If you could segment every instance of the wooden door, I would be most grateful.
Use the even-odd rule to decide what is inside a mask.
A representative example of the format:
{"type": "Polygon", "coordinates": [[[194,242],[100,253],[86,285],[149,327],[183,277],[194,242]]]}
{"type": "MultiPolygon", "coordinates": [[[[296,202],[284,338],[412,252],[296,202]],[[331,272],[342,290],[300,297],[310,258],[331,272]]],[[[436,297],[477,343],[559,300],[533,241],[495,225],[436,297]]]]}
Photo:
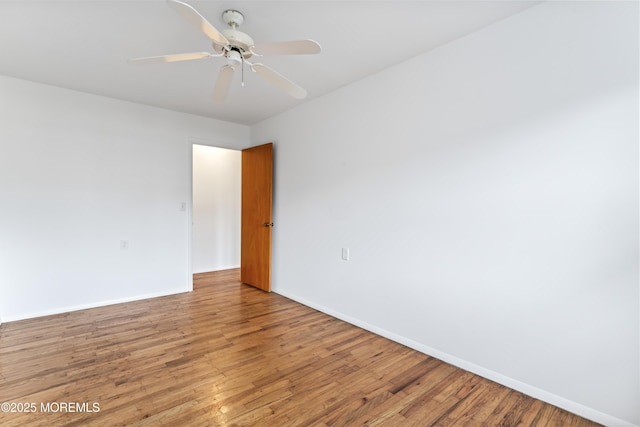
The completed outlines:
{"type": "Polygon", "coordinates": [[[271,259],[272,213],[272,185],[273,143],[242,150],[242,186],[241,253],[241,282],[268,292],[271,292],[271,259]]]}

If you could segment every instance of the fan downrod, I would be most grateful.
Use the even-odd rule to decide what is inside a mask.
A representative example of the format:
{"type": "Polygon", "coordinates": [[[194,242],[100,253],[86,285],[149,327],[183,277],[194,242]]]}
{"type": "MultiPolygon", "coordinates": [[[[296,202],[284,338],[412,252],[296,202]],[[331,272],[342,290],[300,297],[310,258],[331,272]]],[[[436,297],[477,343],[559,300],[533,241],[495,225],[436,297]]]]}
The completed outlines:
{"type": "Polygon", "coordinates": [[[224,22],[228,25],[235,31],[238,27],[244,23],[244,15],[240,12],[236,10],[232,9],[227,9],[222,14],[222,18],[224,22]]]}

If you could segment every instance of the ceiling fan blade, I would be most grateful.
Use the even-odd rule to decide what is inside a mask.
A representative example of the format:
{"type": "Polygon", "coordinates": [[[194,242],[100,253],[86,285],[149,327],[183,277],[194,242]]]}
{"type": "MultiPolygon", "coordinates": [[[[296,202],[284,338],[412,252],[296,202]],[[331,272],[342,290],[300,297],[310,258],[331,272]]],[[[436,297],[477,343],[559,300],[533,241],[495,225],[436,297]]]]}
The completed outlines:
{"type": "Polygon", "coordinates": [[[214,89],[213,96],[215,102],[220,104],[224,102],[233,78],[234,72],[233,66],[229,65],[224,65],[220,70],[218,76],[214,89]]]}
{"type": "Polygon", "coordinates": [[[174,62],[183,61],[204,59],[215,56],[207,52],[196,52],[192,53],[176,54],[169,55],[146,57],[137,58],[129,59],[128,62],[135,64],[158,63],[174,62]]]}
{"type": "Polygon", "coordinates": [[[252,70],[269,82],[283,90],[295,98],[302,99],[307,96],[306,90],[281,75],[272,69],[260,63],[251,64],[252,70]]]}
{"type": "Polygon", "coordinates": [[[295,41],[262,43],[256,45],[251,48],[251,51],[258,56],[267,55],[286,55],[309,54],[317,54],[321,52],[321,46],[316,42],[312,40],[299,40],[295,41]]]}
{"type": "Polygon", "coordinates": [[[215,43],[221,46],[227,46],[229,42],[224,35],[220,32],[199,13],[192,6],[177,0],[167,0],[167,2],[171,7],[182,15],[197,28],[210,38],[215,43]]]}

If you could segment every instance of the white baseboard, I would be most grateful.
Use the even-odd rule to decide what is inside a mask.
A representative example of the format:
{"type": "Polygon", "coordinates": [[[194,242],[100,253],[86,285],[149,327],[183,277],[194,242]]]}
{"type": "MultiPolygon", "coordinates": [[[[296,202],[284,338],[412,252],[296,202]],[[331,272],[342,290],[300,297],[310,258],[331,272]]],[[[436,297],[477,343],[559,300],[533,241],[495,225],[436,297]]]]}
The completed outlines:
{"type": "Polygon", "coordinates": [[[536,387],[493,371],[412,340],[329,308],[312,302],[287,292],[275,289],[273,292],[309,307],[404,345],[408,347],[480,376],[540,400],[558,407],[585,418],[609,427],[640,427],[640,426],[607,414],[536,387]]]}
{"type": "Polygon", "coordinates": [[[123,298],[104,301],[99,301],[87,304],[62,307],[58,307],[50,310],[46,310],[37,312],[23,313],[16,315],[6,317],[2,320],[7,323],[22,320],[46,316],[71,312],[81,310],[100,307],[117,304],[141,300],[178,294],[191,291],[187,289],[177,289],[173,291],[165,292],[153,293],[123,298]]]}

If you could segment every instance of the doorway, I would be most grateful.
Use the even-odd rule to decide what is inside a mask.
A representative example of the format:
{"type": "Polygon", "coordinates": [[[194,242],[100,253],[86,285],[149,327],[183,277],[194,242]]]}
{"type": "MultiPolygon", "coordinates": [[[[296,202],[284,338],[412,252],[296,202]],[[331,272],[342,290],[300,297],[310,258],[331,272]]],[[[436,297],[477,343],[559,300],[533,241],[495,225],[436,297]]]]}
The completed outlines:
{"type": "Polygon", "coordinates": [[[196,144],[194,142],[192,152],[192,220],[191,243],[191,270],[193,274],[230,269],[240,267],[241,209],[241,151],[196,144]]]}
{"type": "Polygon", "coordinates": [[[194,273],[216,271],[240,267],[242,282],[267,292],[271,292],[271,248],[273,220],[272,213],[273,143],[246,148],[240,151],[200,145],[193,142],[191,152],[192,176],[192,197],[191,222],[189,230],[189,261],[192,278],[194,273]]]}

